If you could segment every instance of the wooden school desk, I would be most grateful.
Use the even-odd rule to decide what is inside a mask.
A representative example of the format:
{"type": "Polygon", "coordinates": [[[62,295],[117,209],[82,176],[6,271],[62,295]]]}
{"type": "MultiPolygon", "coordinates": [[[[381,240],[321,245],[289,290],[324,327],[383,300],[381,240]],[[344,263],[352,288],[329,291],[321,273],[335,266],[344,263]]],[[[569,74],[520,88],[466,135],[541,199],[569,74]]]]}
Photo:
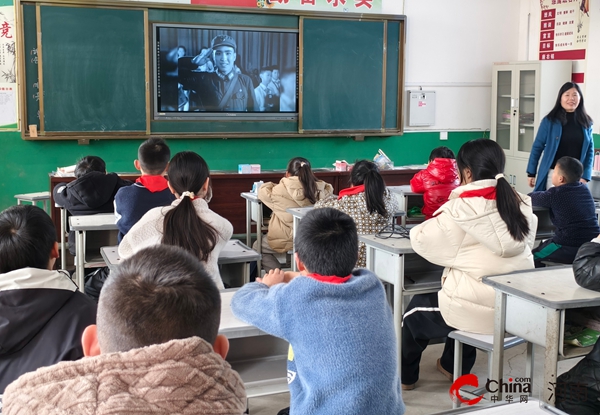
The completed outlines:
{"type": "Polygon", "coordinates": [[[415,253],[408,238],[391,238],[385,239],[379,238],[374,235],[359,235],[359,241],[366,244],[366,268],[373,272],[383,281],[393,285],[393,301],[394,323],[398,344],[398,362],[400,370],[402,339],[402,321],[404,309],[404,296],[437,292],[441,287],[441,277],[443,268],[430,263],[415,253]]]}
{"type": "Polygon", "coordinates": [[[76,241],[76,254],[75,262],[76,268],[75,272],[76,278],[76,282],[80,291],[84,292],[84,283],[86,256],[86,236],[87,232],[96,231],[117,231],[116,219],[113,213],[108,213],[104,214],[100,214],[80,216],[71,216],[69,219],[70,229],[75,231],[76,241]]]}
{"type": "Polygon", "coordinates": [[[248,398],[279,393],[288,392],[287,373],[287,360],[289,345],[285,340],[269,335],[255,327],[236,319],[231,310],[231,300],[237,289],[221,290],[221,318],[219,333],[224,335],[229,339],[230,347],[226,360],[231,364],[232,368],[238,372],[244,382],[248,398]]]}
{"type": "MultiPolygon", "coordinates": [[[[233,268],[227,272],[227,276],[235,277],[236,275],[243,274],[242,285],[248,283],[250,272],[249,268],[251,263],[260,259],[260,254],[247,246],[238,240],[233,239],[228,241],[226,245],[219,254],[218,263],[220,267],[233,268]],[[240,265],[244,268],[240,274],[239,268],[234,265],[240,265]]],[[[100,247],[100,252],[104,260],[111,271],[115,270],[119,266],[121,259],[118,253],[118,246],[100,247]]]]}
{"type": "MultiPolygon", "coordinates": [[[[532,343],[545,348],[543,387],[543,401],[554,405],[557,370],[557,362],[560,357],[570,358],[587,354],[593,347],[577,348],[564,344],[565,310],[585,307],[600,306],[600,293],[583,288],[576,284],[571,266],[541,268],[495,276],[483,277],[483,283],[491,286],[496,290],[495,311],[494,346],[492,373],[492,378],[498,382],[503,376],[503,359],[504,351],[502,345],[505,332],[518,336],[532,343]]],[[[500,400],[502,393],[498,393],[500,400]]]]}

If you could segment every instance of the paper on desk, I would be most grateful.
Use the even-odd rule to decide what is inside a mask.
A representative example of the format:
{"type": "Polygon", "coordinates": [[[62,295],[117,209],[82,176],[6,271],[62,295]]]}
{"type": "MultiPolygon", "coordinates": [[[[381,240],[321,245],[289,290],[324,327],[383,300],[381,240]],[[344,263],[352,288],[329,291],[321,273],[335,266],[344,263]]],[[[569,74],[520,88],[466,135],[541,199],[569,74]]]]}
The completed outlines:
{"type": "Polygon", "coordinates": [[[73,176],[76,165],[70,165],[72,166],[61,167],[57,167],[56,174],[56,176],[60,177],[73,176]]]}

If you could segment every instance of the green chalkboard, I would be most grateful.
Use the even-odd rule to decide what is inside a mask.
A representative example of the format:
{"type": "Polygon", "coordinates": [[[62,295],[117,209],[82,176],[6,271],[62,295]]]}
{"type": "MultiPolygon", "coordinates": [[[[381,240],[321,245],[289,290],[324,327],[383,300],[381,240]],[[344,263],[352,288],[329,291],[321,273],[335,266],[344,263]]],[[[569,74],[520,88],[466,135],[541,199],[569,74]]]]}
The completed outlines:
{"type": "Polygon", "coordinates": [[[385,129],[399,130],[398,109],[398,94],[402,92],[399,87],[401,72],[399,57],[401,56],[400,43],[401,29],[400,22],[393,22],[388,22],[387,35],[386,78],[386,96],[385,129]]]}
{"type": "Polygon", "coordinates": [[[40,6],[42,49],[41,56],[43,84],[43,104],[44,132],[124,132],[146,131],[146,82],[144,38],[144,14],[142,10],[131,10],[91,7],[40,6]]]}
{"type": "Polygon", "coordinates": [[[303,53],[302,108],[302,131],[319,130],[380,131],[382,127],[382,118],[384,43],[384,23],[377,21],[366,21],[306,18],[303,22],[303,45],[301,53],[303,53]]]}

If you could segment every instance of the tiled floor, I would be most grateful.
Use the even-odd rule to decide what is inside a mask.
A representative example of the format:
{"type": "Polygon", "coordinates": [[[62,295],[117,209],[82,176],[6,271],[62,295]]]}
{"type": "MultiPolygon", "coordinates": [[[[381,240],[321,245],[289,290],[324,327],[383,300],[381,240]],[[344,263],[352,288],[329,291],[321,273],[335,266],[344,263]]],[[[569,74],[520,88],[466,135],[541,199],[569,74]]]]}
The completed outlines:
{"type": "MultiPolygon", "coordinates": [[[[422,358],[420,379],[415,390],[403,392],[403,397],[407,407],[406,415],[417,415],[432,414],[450,409],[453,405],[449,396],[450,382],[436,370],[436,360],[441,354],[443,344],[436,344],[427,348],[422,358]]],[[[249,405],[251,415],[276,415],[279,410],[289,405],[289,394],[275,395],[251,399],[249,405]]],[[[505,375],[525,376],[526,345],[519,345],[505,352],[505,375]]],[[[534,391],[533,396],[540,398],[540,387],[543,364],[543,348],[535,348],[534,391]]],[[[487,354],[478,351],[477,361],[472,372],[480,378],[487,379],[487,354]]],[[[567,361],[559,362],[559,374],[571,368],[580,359],[573,359],[567,361]]]]}

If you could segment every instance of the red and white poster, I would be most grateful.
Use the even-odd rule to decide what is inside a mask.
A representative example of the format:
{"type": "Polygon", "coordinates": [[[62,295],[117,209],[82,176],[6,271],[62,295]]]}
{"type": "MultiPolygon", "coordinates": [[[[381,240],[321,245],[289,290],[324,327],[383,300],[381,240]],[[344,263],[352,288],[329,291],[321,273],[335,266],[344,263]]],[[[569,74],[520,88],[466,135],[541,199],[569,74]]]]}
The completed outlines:
{"type": "Polygon", "coordinates": [[[16,50],[15,45],[16,37],[16,33],[14,11],[14,6],[10,5],[6,6],[0,6],[0,130],[18,130],[17,103],[16,72],[16,50]]]}
{"type": "Polygon", "coordinates": [[[589,13],[590,7],[590,0],[541,0],[541,16],[539,54],[539,60],[573,60],[573,82],[584,83],[585,79],[584,75],[585,71],[590,19],[589,13]]]}

